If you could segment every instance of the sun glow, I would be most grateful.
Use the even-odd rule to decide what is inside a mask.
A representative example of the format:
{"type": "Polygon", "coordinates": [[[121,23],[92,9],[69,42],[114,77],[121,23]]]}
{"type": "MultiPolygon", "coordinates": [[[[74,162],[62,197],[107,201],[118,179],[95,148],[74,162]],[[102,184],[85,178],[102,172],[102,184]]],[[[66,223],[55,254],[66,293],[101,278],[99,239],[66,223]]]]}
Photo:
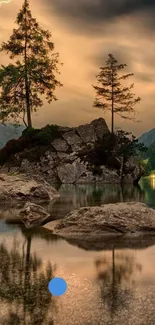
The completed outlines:
{"type": "Polygon", "coordinates": [[[0,4],[5,4],[10,2],[10,0],[0,0],[0,4]]]}
{"type": "Polygon", "coordinates": [[[155,188],[155,174],[151,174],[150,177],[151,182],[151,186],[154,190],[155,188]]]}

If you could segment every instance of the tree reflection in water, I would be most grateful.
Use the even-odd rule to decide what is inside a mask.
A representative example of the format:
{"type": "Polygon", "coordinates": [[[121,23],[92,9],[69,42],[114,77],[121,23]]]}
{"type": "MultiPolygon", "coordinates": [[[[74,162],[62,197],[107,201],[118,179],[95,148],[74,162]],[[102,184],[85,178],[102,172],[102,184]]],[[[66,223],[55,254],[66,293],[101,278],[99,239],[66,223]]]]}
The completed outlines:
{"type": "Polygon", "coordinates": [[[127,306],[132,297],[133,293],[132,287],[135,283],[133,277],[135,271],[141,272],[142,267],[141,264],[135,262],[134,256],[121,253],[115,253],[115,248],[112,251],[112,261],[113,262],[109,263],[109,259],[105,257],[97,260],[95,262],[97,273],[97,279],[99,283],[101,292],[101,298],[104,304],[108,306],[110,312],[112,322],[114,316],[119,313],[118,312],[120,308],[121,310],[127,306]]]}
{"type": "Polygon", "coordinates": [[[0,243],[0,279],[1,283],[0,290],[1,310],[4,310],[5,315],[3,320],[0,319],[0,324],[7,325],[20,325],[35,324],[40,325],[45,324],[50,325],[54,325],[53,316],[53,312],[56,306],[52,296],[48,291],[48,283],[54,276],[54,268],[49,261],[43,269],[43,265],[42,260],[36,256],[36,254],[31,255],[31,233],[25,233],[26,240],[23,245],[15,240],[12,247],[11,251],[9,251],[4,243],[0,243]],[[7,315],[5,312],[7,309],[7,315]]]}

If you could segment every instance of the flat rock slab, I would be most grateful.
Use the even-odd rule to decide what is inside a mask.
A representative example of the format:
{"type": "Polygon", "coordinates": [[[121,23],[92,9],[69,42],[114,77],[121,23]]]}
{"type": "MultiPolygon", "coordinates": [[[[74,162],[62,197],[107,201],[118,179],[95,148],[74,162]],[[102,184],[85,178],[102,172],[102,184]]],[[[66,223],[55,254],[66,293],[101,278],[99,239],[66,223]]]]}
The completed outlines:
{"type": "Polygon", "coordinates": [[[12,201],[31,201],[35,203],[47,202],[52,200],[52,199],[60,196],[58,192],[51,186],[46,182],[47,183],[40,183],[32,179],[28,179],[23,175],[16,175],[0,174],[0,203],[8,202],[12,203],[12,201]]]}
{"type": "Polygon", "coordinates": [[[71,212],[64,218],[60,222],[54,229],[54,234],[57,234],[65,238],[81,238],[81,240],[88,240],[97,238],[105,236],[127,236],[129,237],[134,235],[149,234],[155,234],[155,211],[143,203],[137,202],[125,202],[127,203],[106,204],[99,207],[85,207],[71,212]]]}
{"type": "MultiPolygon", "coordinates": [[[[53,220],[47,223],[43,226],[45,230],[46,229],[48,230],[51,231],[51,234],[55,228],[60,222],[60,220],[53,220]]],[[[52,237],[52,234],[51,235],[52,237]]]]}

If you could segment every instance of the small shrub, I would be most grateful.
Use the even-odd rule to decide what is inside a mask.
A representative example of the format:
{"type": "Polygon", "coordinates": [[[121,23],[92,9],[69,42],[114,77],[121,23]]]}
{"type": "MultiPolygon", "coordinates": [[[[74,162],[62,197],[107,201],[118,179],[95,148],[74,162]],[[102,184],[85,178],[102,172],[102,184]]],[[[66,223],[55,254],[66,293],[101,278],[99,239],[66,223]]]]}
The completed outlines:
{"type": "Polygon", "coordinates": [[[41,129],[37,129],[30,127],[26,128],[22,133],[22,137],[31,138],[31,139],[36,137],[37,134],[39,134],[40,130],[41,129]]]}
{"type": "Polygon", "coordinates": [[[59,127],[56,125],[46,125],[46,126],[40,129],[28,128],[23,131],[22,135],[23,137],[31,139],[31,141],[37,143],[35,144],[43,145],[47,145],[51,143],[51,142],[57,138],[59,138],[61,134],[60,135],[59,127]]]}
{"type": "Polygon", "coordinates": [[[94,177],[95,175],[102,176],[102,171],[101,167],[97,166],[99,167],[95,166],[92,170],[94,177]]]}
{"type": "Polygon", "coordinates": [[[18,153],[22,152],[24,157],[28,159],[29,160],[36,160],[40,158],[44,153],[47,149],[53,140],[61,136],[58,125],[47,125],[41,129],[27,128],[22,132],[22,136],[18,139],[13,139],[7,142],[7,143],[4,148],[3,147],[0,151],[0,165],[2,165],[8,161],[9,161],[11,157],[17,153],[18,153]]]}
{"type": "Polygon", "coordinates": [[[0,150],[0,165],[2,165],[13,155],[14,155],[19,152],[22,151],[25,146],[26,142],[25,144],[25,139],[21,137],[22,138],[17,139],[13,139],[8,141],[4,147],[0,150]]]}
{"type": "Polygon", "coordinates": [[[59,127],[56,125],[46,125],[45,127],[40,130],[40,131],[36,136],[36,140],[39,141],[40,146],[41,145],[45,145],[49,144],[57,138],[59,138],[61,134],[60,135],[59,127]]]}

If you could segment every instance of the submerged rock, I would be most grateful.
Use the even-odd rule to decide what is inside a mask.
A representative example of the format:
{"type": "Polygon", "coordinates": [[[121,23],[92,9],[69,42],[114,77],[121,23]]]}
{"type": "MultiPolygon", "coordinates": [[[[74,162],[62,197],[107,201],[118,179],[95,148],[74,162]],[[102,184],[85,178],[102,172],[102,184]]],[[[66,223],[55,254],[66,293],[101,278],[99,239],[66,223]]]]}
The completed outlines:
{"type": "Polygon", "coordinates": [[[134,235],[155,233],[155,211],[143,203],[137,202],[125,202],[127,203],[106,204],[99,207],[85,207],[71,212],[64,218],[60,222],[54,229],[54,233],[66,238],[81,238],[81,240],[89,240],[96,237],[97,239],[102,238],[107,235],[117,236],[121,236],[128,235],[129,237],[134,235]]]}
{"type": "Polygon", "coordinates": [[[50,214],[46,212],[46,210],[41,206],[28,202],[27,202],[19,214],[19,219],[24,223],[25,227],[29,229],[34,227],[42,225],[51,220],[50,214]]]}
{"type": "Polygon", "coordinates": [[[26,178],[24,175],[16,175],[0,174],[0,202],[8,202],[12,203],[12,201],[31,201],[37,203],[46,202],[50,201],[54,198],[59,196],[58,192],[51,186],[46,182],[42,183],[40,183],[35,180],[26,178]]]}

